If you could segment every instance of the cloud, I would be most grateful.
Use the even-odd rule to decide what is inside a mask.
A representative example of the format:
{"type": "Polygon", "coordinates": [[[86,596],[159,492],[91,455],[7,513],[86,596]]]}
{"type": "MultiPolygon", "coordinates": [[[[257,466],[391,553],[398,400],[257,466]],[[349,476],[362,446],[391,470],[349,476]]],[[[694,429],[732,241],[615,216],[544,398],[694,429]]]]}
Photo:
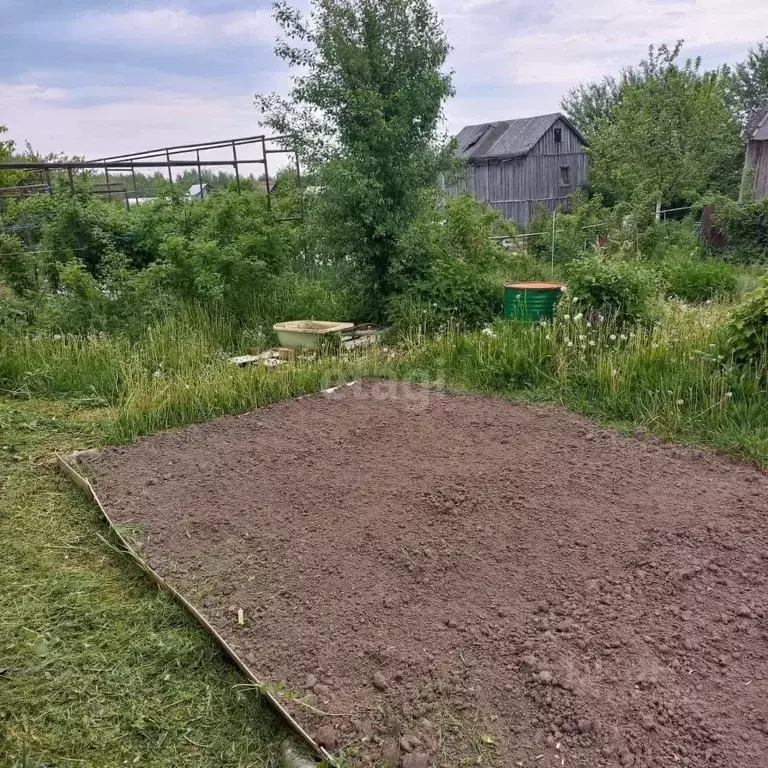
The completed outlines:
{"type": "Polygon", "coordinates": [[[78,94],[26,85],[0,82],[0,114],[9,115],[9,135],[20,143],[27,139],[39,152],[60,151],[68,154],[96,157],[171,145],[259,134],[258,116],[251,104],[250,94],[236,90],[228,92],[184,93],[140,87],[123,89],[108,100],[83,106],[74,99],[78,94]]]}
{"type": "Polygon", "coordinates": [[[449,37],[454,47],[452,62],[459,83],[559,84],[570,86],[579,81],[596,78],[635,63],[646,53],[649,44],[686,39],[686,54],[705,53],[709,47],[738,49],[742,56],[749,44],[756,42],[756,30],[768,30],[768,4],[761,0],[731,0],[725,13],[720,0],[596,0],[589,4],[576,4],[562,0],[553,0],[534,3],[527,0],[437,0],[438,7],[444,16],[449,37]]]}
{"type": "Polygon", "coordinates": [[[143,48],[162,46],[186,47],[190,50],[223,47],[234,44],[273,43],[278,31],[268,9],[259,9],[232,13],[195,14],[185,8],[169,8],[135,9],[120,13],[86,12],[72,22],[68,31],[71,37],[82,42],[128,45],[143,48]]]}
{"type": "MultiPolygon", "coordinates": [[[[261,132],[251,98],[254,91],[287,90],[286,70],[271,54],[271,44],[279,31],[270,16],[267,0],[113,0],[109,5],[91,0],[75,0],[82,10],[74,17],[52,0],[36,0],[46,5],[47,12],[29,16],[27,3],[12,3],[8,34],[0,51],[0,115],[18,142],[28,138],[39,151],[63,151],[92,157],[187,141],[200,141],[261,132]],[[27,54],[34,43],[39,49],[32,62],[27,54]]],[[[768,30],[768,4],[763,0],[731,0],[725,8],[720,0],[595,0],[587,5],[557,0],[435,0],[454,49],[448,63],[454,69],[457,97],[446,105],[447,127],[453,133],[464,124],[557,111],[562,94],[580,81],[599,78],[641,60],[650,44],[686,39],[684,56],[702,55],[706,67],[741,60],[768,30]]],[[[298,0],[306,10],[309,0],[298,0]]]]}

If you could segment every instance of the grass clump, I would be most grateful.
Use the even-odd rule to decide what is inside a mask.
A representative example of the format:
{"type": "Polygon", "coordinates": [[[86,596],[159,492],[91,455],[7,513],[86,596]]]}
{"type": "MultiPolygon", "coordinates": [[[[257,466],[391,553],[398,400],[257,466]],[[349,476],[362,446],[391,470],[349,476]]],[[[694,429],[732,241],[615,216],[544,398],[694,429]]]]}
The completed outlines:
{"type": "Polygon", "coordinates": [[[699,303],[720,298],[729,298],[737,291],[739,276],[738,270],[732,265],[715,259],[684,258],[667,259],[659,265],[658,270],[661,276],[665,294],[670,297],[678,298],[691,303],[699,303]]]}

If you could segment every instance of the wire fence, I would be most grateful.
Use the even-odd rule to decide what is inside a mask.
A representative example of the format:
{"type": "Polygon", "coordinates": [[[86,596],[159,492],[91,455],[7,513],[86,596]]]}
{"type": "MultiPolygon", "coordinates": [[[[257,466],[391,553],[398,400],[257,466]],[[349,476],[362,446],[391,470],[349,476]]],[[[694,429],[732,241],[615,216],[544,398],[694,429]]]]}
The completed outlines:
{"type": "MultiPolygon", "coordinates": [[[[571,230],[557,229],[557,219],[559,211],[555,210],[551,214],[552,225],[549,229],[537,232],[527,232],[505,235],[491,236],[490,240],[498,242],[504,247],[513,248],[521,242],[526,243],[529,238],[542,237],[550,238],[549,247],[551,272],[554,276],[555,268],[556,244],[557,235],[571,230]]],[[[658,220],[667,221],[667,214],[693,210],[696,206],[682,206],[673,208],[659,210],[655,211],[658,220]]],[[[608,220],[601,222],[577,227],[575,231],[584,231],[612,227],[616,222],[608,220]]],[[[639,253],[638,231],[635,223],[634,236],[635,248],[639,253]]]]}

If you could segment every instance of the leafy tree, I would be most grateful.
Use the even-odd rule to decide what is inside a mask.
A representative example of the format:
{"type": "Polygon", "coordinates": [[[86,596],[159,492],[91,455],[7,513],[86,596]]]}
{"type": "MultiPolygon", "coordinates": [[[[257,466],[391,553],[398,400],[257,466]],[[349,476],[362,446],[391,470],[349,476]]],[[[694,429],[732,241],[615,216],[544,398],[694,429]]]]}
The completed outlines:
{"type": "MultiPolygon", "coordinates": [[[[15,148],[15,142],[12,140],[3,140],[2,137],[8,130],[6,126],[0,124],[0,162],[11,161],[14,156],[15,148]]],[[[19,174],[14,171],[4,170],[0,170],[0,187],[7,186],[12,186],[16,184],[18,179],[19,174]]]]}
{"type": "Polygon", "coordinates": [[[613,185],[624,199],[643,205],[654,202],[658,205],[675,200],[691,200],[708,191],[735,191],[738,187],[743,150],[739,123],[727,104],[728,77],[718,72],[700,72],[700,62],[688,60],[682,68],[670,60],[661,72],[639,84],[624,87],[621,101],[596,126],[590,148],[593,161],[593,177],[597,183],[613,185]]]}
{"type": "MultiPolygon", "coordinates": [[[[648,80],[662,77],[680,55],[684,40],[679,40],[671,48],[665,44],[649,46],[647,58],[641,60],[638,65],[623,68],[618,76],[607,75],[599,82],[582,83],[568,91],[561,101],[561,108],[573,123],[589,136],[600,122],[609,118],[614,107],[621,103],[624,91],[629,87],[640,86],[648,80]]],[[[689,61],[689,65],[699,67],[699,61],[693,62],[689,61]]]]}
{"type": "Polygon", "coordinates": [[[279,133],[294,135],[303,158],[312,169],[321,168],[317,185],[323,190],[311,206],[319,244],[337,256],[355,260],[367,275],[373,306],[382,314],[387,296],[392,292],[391,269],[397,258],[397,240],[420,211],[426,187],[434,185],[438,171],[448,156],[436,148],[437,129],[445,98],[453,93],[450,74],[443,71],[449,47],[441,22],[428,0],[314,0],[309,19],[282,0],[274,5],[274,14],[284,33],[274,52],[302,73],[293,77],[288,99],[272,94],[255,97],[266,124],[279,133]]]}
{"type": "Polygon", "coordinates": [[[756,47],[749,50],[746,60],[736,65],[733,75],[733,88],[742,120],[747,120],[752,113],[768,104],[768,43],[759,43],[756,47]]]}

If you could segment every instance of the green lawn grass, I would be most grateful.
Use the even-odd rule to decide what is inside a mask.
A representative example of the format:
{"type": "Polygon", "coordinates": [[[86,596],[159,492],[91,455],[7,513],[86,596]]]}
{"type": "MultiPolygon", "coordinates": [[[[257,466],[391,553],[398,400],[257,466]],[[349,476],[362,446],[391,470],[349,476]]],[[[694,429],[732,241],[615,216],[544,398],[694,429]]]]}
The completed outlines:
{"type": "Polygon", "coordinates": [[[278,766],[280,742],[287,736],[282,725],[255,691],[239,687],[244,681],[205,633],[167,593],[158,590],[126,557],[115,550],[97,510],[53,467],[51,452],[103,443],[102,425],[109,422],[110,413],[68,402],[0,399],[0,687],[0,764],[7,766],[216,766],[278,766]]]}

